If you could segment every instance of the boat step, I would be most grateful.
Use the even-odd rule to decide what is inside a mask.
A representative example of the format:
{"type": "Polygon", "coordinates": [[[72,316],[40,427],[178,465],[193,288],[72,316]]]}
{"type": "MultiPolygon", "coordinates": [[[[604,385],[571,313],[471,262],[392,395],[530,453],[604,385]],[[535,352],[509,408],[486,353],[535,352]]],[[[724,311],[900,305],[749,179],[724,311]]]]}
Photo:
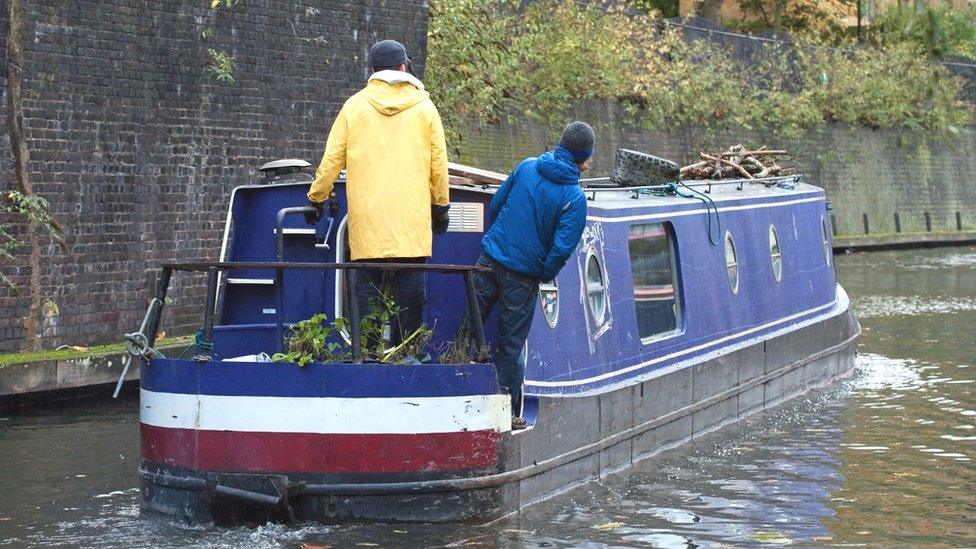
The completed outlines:
{"type": "Polygon", "coordinates": [[[282,230],[284,235],[316,235],[316,228],[283,228],[282,230]]]}
{"type": "Polygon", "coordinates": [[[228,284],[255,285],[274,285],[274,279],[270,278],[228,278],[227,281],[228,284]]]}

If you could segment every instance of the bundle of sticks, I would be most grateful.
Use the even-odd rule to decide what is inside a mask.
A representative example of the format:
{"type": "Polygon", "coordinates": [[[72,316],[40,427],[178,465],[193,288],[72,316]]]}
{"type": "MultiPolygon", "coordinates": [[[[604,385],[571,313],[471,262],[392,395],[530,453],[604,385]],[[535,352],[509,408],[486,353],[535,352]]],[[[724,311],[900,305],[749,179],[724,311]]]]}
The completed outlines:
{"type": "Polygon", "coordinates": [[[790,156],[786,150],[774,150],[768,149],[764,146],[754,150],[746,148],[742,145],[734,145],[727,150],[717,153],[698,152],[701,161],[679,168],[682,179],[757,179],[795,174],[799,164],[790,156]],[[784,166],[785,161],[790,164],[784,166]]]}

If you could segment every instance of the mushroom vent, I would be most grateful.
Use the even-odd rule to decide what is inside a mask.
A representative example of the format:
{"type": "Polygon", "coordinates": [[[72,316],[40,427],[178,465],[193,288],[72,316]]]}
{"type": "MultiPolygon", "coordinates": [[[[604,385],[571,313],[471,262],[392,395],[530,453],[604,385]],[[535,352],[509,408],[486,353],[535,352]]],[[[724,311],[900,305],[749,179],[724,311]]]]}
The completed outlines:
{"type": "Polygon", "coordinates": [[[263,175],[262,184],[277,184],[286,183],[309,182],[315,178],[312,175],[302,170],[311,166],[307,161],[299,159],[282,159],[266,163],[258,169],[263,175]]]}

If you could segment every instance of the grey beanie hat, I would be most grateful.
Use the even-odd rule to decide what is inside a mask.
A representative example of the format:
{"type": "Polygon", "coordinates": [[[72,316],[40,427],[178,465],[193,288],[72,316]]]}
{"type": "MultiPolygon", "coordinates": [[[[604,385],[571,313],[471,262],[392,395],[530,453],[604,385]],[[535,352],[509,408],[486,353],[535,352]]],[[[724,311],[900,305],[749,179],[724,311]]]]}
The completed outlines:
{"type": "Polygon", "coordinates": [[[595,141],[595,133],[592,127],[586,123],[581,121],[575,121],[567,125],[563,131],[559,141],[558,146],[565,148],[573,155],[574,160],[582,161],[592,157],[594,151],[595,141]]]}
{"type": "Polygon", "coordinates": [[[369,55],[371,67],[378,70],[387,69],[395,69],[401,65],[409,62],[406,50],[403,44],[394,40],[383,40],[374,44],[371,49],[369,55]]]}

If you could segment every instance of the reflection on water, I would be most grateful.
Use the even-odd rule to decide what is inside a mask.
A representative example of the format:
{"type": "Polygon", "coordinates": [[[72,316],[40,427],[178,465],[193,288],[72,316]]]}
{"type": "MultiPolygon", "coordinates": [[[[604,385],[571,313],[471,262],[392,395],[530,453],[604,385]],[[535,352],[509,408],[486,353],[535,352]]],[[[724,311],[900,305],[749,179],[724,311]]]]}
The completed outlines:
{"type": "Polygon", "coordinates": [[[186,527],[139,516],[137,483],[138,435],[135,403],[97,403],[0,417],[0,546],[170,547],[433,546],[651,546],[655,547],[928,545],[969,546],[976,544],[976,474],[972,461],[976,454],[976,342],[976,250],[964,248],[848,255],[837,258],[838,277],[852,296],[864,328],[856,370],[849,378],[695,442],[643,462],[624,472],[530,508],[520,515],[488,526],[367,524],[291,527],[276,525],[225,530],[186,527]]]}

